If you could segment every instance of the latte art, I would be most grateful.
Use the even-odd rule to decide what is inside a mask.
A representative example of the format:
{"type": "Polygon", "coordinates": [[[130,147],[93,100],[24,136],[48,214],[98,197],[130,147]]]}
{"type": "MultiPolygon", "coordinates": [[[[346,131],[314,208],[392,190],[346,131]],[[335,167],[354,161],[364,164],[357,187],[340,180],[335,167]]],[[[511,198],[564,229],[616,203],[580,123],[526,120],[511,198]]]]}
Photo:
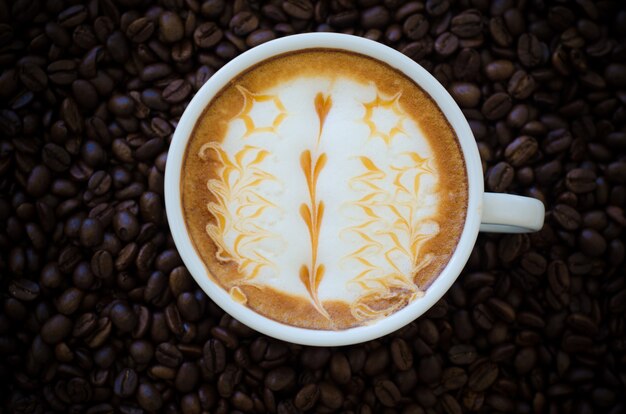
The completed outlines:
{"type": "Polygon", "coordinates": [[[423,123],[443,115],[416,85],[402,77],[402,82],[382,83],[402,75],[376,61],[349,53],[313,51],[278,58],[254,68],[212,102],[197,129],[187,152],[183,180],[183,203],[194,244],[205,260],[210,274],[239,302],[277,320],[299,326],[338,329],[365,323],[389,315],[419,298],[450,256],[462,229],[467,190],[460,151],[448,123],[423,123]],[[370,77],[345,67],[345,59],[363,64],[370,77]],[[274,79],[264,78],[271,69],[276,71],[274,79]],[[289,66],[293,58],[304,65],[289,66]],[[447,127],[438,134],[433,125],[447,127]],[[280,72],[286,68],[296,69],[293,73],[280,72]],[[420,109],[429,112],[418,117],[420,109]],[[419,108],[424,101],[431,105],[419,108]]]}

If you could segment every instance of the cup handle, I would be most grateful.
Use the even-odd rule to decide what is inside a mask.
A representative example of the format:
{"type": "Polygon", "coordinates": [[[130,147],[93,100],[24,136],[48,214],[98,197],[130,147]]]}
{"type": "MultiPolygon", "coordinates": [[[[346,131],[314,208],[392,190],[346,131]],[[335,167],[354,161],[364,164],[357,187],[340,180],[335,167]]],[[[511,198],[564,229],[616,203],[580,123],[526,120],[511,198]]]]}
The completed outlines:
{"type": "Polygon", "coordinates": [[[526,233],[540,230],[543,225],[545,213],[545,209],[543,203],[537,199],[508,194],[492,193],[484,193],[483,200],[483,207],[480,227],[480,231],[499,233],[526,233]]]}

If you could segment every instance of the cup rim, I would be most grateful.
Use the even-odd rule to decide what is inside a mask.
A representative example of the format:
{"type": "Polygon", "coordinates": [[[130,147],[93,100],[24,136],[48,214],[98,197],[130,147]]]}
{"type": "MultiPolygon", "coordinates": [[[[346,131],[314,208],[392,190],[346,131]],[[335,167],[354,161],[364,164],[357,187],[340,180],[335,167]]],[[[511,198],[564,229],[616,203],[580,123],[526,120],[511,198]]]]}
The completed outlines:
{"type": "Polygon", "coordinates": [[[461,272],[470,255],[477,238],[482,210],[484,189],[482,168],[477,146],[470,128],[461,110],[443,86],[418,63],[396,50],[371,40],[351,35],[332,33],[308,33],[289,36],[270,41],[245,52],[229,62],[214,74],[196,93],[182,115],[175,130],[168,153],[164,181],[165,206],[170,232],[183,262],[195,280],[210,298],[226,312],[244,324],[259,332],[278,339],[299,344],[317,346],[339,346],[359,343],[378,338],[401,328],[418,318],[434,305],[451,286],[461,272]],[[468,203],[464,227],[455,250],[446,266],[426,290],[423,297],[415,300],[399,311],[366,325],[340,330],[323,330],[302,328],[282,323],[264,316],[245,306],[232,300],[226,290],[211,280],[208,270],[199,256],[187,231],[183,215],[180,188],[182,163],[186,147],[198,119],[213,97],[233,78],[252,66],[266,59],[289,52],[312,48],[338,49],[359,53],[387,63],[413,80],[434,100],[456,133],[464,158],[468,184],[468,203]]]}

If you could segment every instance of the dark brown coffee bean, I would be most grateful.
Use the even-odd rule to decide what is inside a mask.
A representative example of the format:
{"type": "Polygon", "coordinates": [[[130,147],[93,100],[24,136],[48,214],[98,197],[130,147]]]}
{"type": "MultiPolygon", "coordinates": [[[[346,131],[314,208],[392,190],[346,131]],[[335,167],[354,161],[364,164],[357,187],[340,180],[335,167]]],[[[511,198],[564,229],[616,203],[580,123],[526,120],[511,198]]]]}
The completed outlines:
{"type": "Polygon", "coordinates": [[[229,398],[233,393],[235,388],[240,382],[242,377],[242,373],[236,366],[232,365],[227,365],[224,371],[220,375],[218,379],[217,387],[219,395],[225,398],[229,398]]]}
{"type": "Polygon", "coordinates": [[[168,86],[164,89],[162,94],[163,100],[168,103],[173,104],[181,102],[188,96],[191,91],[191,85],[184,80],[178,79],[168,84],[168,86]]]}
{"type": "Polygon", "coordinates": [[[211,22],[207,22],[200,25],[195,29],[193,37],[194,39],[194,43],[200,48],[209,48],[219,43],[222,38],[223,34],[221,30],[218,26],[211,22]]]}
{"type": "Polygon", "coordinates": [[[359,12],[354,9],[347,9],[334,14],[330,15],[327,20],[328,24],[333,27],[341,29],[350,27],[357,23],[359,19],[359,12]]]}
{"type": "Polygon", "coordinates": [[[250,33],[256,29],[259,25],[259,21],[258,17],[254,14],[250,12],[246,11],[241,11],[233,16],[233,17],[230,21],[229,26],[230,30],[237,36],[244,36],[250,33]]]}
{"type": "Polygon", "coordinates": [[[429,24],[427,19],[423,15],[419,14],[413,14],[406,19],[403,25],[403,31],[406,37],[412,40],[416,40],[420,39],[425,36],[429,29],[429,24]]]}
{"type": "Polygon", "coordinates": [[[521,63],[525,66],[530,68],[539,65],[543,59],[543,49],[542,44],[537,37],[532,34],[523,33],[519,38],[517,45],[517,54],[521,63]]]}
{"type": "Polygon", "coordinates": [[[124,368],[118,375],[115,379],[113,386],[113,391],[116,395],[120,397],[125,398],[132,396],[135,392],[138,386],[139,378],[137,374],[134,370],[128,368],[124,368]]]}
{"type": "Polygon", "coordinates": [[[319,402],[330,410],[336,410],[340,408],[343,403],[344,398],[340,390],[330,382],[323,382],[319,384],[320,396],[319,402]]]}
{"type": "Polygon", "coordinates": [[[46,166],[42,165],[38,165],[33,168],[28,177],[28,180],[26,184],[26,190],[28,194],[34,197],[40,197],[46,194],[52,182],[52,178],[50,170],[46,166]]]}
{"type": "Polygon", "coordinates": [[[126,304],[122,302],[119,302],[111,308],[110,315],[111,320],[115,326],[119,331],[126,332],[132,331],[137,323],[137,318],[131,307],[126,304]]]}
{"type": "Polygon", "coordinates": [[[374,387],[374,392],[376,396],[380,403],[387,407],[395,407],[398,403],[402,397],[400,392],[397,387],[394,383],[388,380],[383,380],[376,383],[374,387]]]}
{"type": "Polygon", "coordinates": [[[330,372],[332,379],[338,384],[347,384],[350,380],[352,376],[351,368],[348,360],[346,356],[342,353],[337,353],[332,356],[330,363],[330,372]]]}
{"type": "Polygon", "coordinates": [[[68,8],[59,13],[58,18],[59,24],[63,27],[73,27],[78,25],[82,23],[87,17],[87,10],[85,6],[81,5],[76,5],[68,8]]]}
{"type": "Polygon", "coordinates": [[[199,375],[199,371],[198,367],[196,363],[190,362],[184,362],[180,367],[177,373],[174,381],[174,385],[177,390],[181,392],[188,392],[194,389],[198,383],[199,375]]]}
{"type": "Polygon", "coordinates": [[[361,14],[361,26],[365,29],[383,29],[389,23],[390,19],[390,14],[387,8],[380,6],[374,6],[364,10],[361,14]]]}
{"type": "Polygon", "coordinates": [[[306,411],[312,409],[318,401],[320,393],[319,388],[316,384],[307,384],[302,388],[297,393],[294,399],[294,403],[295,407],[302,411],[306,411]]]}
{"type": "Polygon", "coordinates": [[[569,131],[565,129],[558,129],[551,131],[548,135],[548,137],[544,140],[543,145],[544,150],[549,154],[553,154],[558,153],[564,151],[569,148],[573,140],[571,135],[569,131]]]}
{"type": "Polygon", "coordinates": [[[472,108],[477,106],[480,101],[481,95],[480,89],[474,84],[467,82],[454,82],[449,86],[449,91],[452,96],[459,105],[464,108],[472,108]]]}
{"type": "Polygon", "coordinates": [[[208,371],[215,374],[220,373],[225,369],[226,363],[226,350],[222,343],[215,339],[211,339],[205,343],[203,350],[204,363],[208,371]]]}
{"type": "Polygon", "coordinates": [[[441,404],[445,412],[449,414],[459,414],[463,412],[460,403],[451,395],[446,393],[442,395],[441,400],[441,404]]]}
{"type": "Polygon", "coordinates": [[[442,383],[444,387],[448,390],[454,390],[459,389],[467,383],[468,377],[464,369],[457,367],[451,367],[444,370],[442,376],[442,383]]]}
{"type": "Polygon", "coordinates": [[[440,380],[442,372],[442,367],[441,362],[435,355],[429,355],[421,358],[418,363],[418,375],[424,382],[429,383],[433,383],[440,380]]]}
{"type": "Polygon", "coordinates": [[[575,193],[586,193],[595,190],[596,186],[596,175],[593,171],[586,169],[578,168],[574,169],[567,173],[565,181],[567,188],[571,191],[575,193]]]}
{"type": "Polygon", "coordinates": [[[496,44],[502,47],[508,47],[512,44],[513,38],[507,27],[506,22],[504,18],[500,16],[495,16],[490,19],[488,26],[491,36],[496,44]]]}
{"type": "Polygon", "coordinates": [[[448,357],[452,363],[459,365],[468,365],[474,362],[478,356],[476,350],[473,346],[467,345],[456,345],[451,347],[448,353],[448,357]]]}
{"type": "Polygon", "coordinates": [[[502,81],[506,80],[510,78],[514,72],[515,68],[512,62],[507,60],[496,60],[489,63],[485,68],[485,73],[488,78],[493,81],[502,81]]]}
{"type": "Polygon", "coordinates": [[[41,338],[47,343],[53,345],[59,343],[71,333],[72,329],[72,323],[69,318],[61,314],[57,314],[47,320],[41,329],[41,338]]]}
{"type": "Polygon", "coordinates": [[[168,367],[177,368],[181,364],[183,360],[183,356],[179,349],[175,346],[169,343],[162,343],[157,347],[155,355],[156,359],[162,364],[168,367]]]}
{"type": "Polygon", "coordinates": [[[293,385],[295,381],[296,375],[295,371],[289,367],[281,367],[274,369],[267,374],[265,378],[265,386],[274,391],[281,391],[293,385]]]}
{"type": "Polygon", "coordinates": [[[215,338],[220,340],[227,348],[232,349],[236,349],[239,345],[238,339],[233,333],[226,329],[220,326],[216,326],[211,329],[211,333],[215,338]]]}
{"type": "Polygon", "coordinates": [[[287,0],[282,3],[282,7],[286,14],[294,18],[299,19],[305,20],[310,19],[313,15],[314,10],[313,6],[309,0],[287,0]]]}
{"type": "Polygon", "coordinates": [[[113,219],[113,226],[117,236],[123,241],[128,241],[132,240],[136,237],[139,232],[139,226],[136,217],[128,211],[123,211],[116,213],[113,219]]]}
{"type": "Polygon", "coordinates": [[[19,300],[24,301],[31,301],[36,300],[40,293],[40,288],[38,284],[28,279],[21,278],[10,281],[8,292],[14,297],[19,300]]]}
{"type": "Polygon", "coordinates": [[[487,173],[486,183],[489,190],[497,192],[502,192],[506,190],[511,184],[513,180],[514,176],[514,171],[510,164],[504,162],[500,162],[490,169],[487,173]]]}
{"type": "Polygon", "coordinates": [[[159,17],[159,30],[160,38],[166,43],[173,43],[177,42],[183,38],[184,34],[184,26],[182,21],[179,15],[175,13],[168,11],[164,11],[159,17]]]}
{"type": "Polygon", "coordinates": [[[506,116],[510,110],[512,106],[512,101],[509,95],[505,93],[500,92],[492,95],[485,100],[481,109],[482,114],[489,120],[495,120],[500,119],[506,116]]]}
{"type": "Polygon", "coordinates": [[[491,362],[485,362],[478,365],[471,371],[469,376],[468,385],[472,390],[477,391],[483,391],[487,389],[494,383],[497,378],[499,374],[498,366],[491,362]]]}
{"type": "Polygon", "coordinates": [[[591,229],[584,229],[581,233],[579,237],[579,245],[582,252],[587,255],[592,257],[596,257],[601,255],[606,251],[607,245],[605,240],[600,233],[595,230],[591,229]]]}
{"type": "Polygon", "coordinates": [[[580,214],[576,210],[569,206],[564,204],[557,204],[553,209],[552,216],[558,224],[562,227],[567,230],[575,230],[580,226],[581,220],[580,214]]]}
{"type": "Polygon", "coordinates": [[[536,88],[536,83],[534,77],[522,70],[517,70],[512,76],[509,80],[507,88],[507,92],[515,99],[525,99],[532,95],[536,88]]]}
{"type": "Polygon", "coordinates": [[[160,410],[163,404],[163,400],[160,393],[155,386],[149,383],[143,383],[139,385],[136,397],[139,404],[144,410],[149,411],[156,411],[160,410]]]}
{"type": "Polygon", "coordinates": [[[391,356],[395,366],[400,370],[407,370],[413,366],[413,355],[411,350],[407,343],[401,338],[395,338],[391,344],[391,356]]]}
{"type": "Polygon", "coordinates": [[[451,31],[453,33],[461,38],[470,38],[479,34],[482,30],[482,17],[480,12],[475,9],[471,9],[465,11],[451,19],[451,31]]]}
{"type": "Polygon", "coordinates": [[[35,92],[40,92],[44,90],[47,86],[48,78],[45,72],[38,66],[34,64],[30,63],[26,63],[19,68],[18,75],[20,80],[28,90],[35,92]]]}
{"type": "Polygon", "coordinates": [[[526,164],[537,153],[538,147],[537,141],[532,136],[523,135],[514,140],[506,147],[504,155],[508,162],[514,167],[519,167],[526,164]]]}
{"type": "Polygon", "coordinates": [[[457,36],[449,32],[444,32],[437,37],[435,41],[434,47],[436,52],[440,55],[446,57],[451,55],[455,53],[459,46],[459,40],[457,36]]]}
{"type": "Polygon", "coordinates": [[[246,44],[251,48],[267,42],[276,38],[276,34],[272,31],[268,29],[258,29],[248,35],[246,39],[246,44]]]}
{"type": "Polygon", "coordinates": [[[132,42],[137,43],[141,43],[147,41],[150,37],[154,31],[155,27],[154,23],[145,17],[142,17],[135,20],[127,27],[126,31],[126,35],[132,42]]]}
{"type": "Polygon", "coordinates": [[[84,293],[80,290],[74,287],[70,287],[63,292],[57,299],[55,304],[58,311],[62,314],[66,315],[70,315],[76,312],[81,304],[84,297],[84,293]]]}

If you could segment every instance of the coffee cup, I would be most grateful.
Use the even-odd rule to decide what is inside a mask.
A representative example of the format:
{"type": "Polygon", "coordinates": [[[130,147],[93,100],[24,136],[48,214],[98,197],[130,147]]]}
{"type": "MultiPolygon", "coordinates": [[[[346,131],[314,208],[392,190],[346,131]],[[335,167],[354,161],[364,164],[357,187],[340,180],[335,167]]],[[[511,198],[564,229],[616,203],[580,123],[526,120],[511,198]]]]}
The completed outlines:
{"type": "Polygon", "coordinates": [[[371,340],[399,329],[422,315],[442,297],[461,272],[470,255],[479,231],[514,233],[537,231],[543,226],[544,210],[542,202],[528,197],[484,192],[483,173],[477,145],[464,115],[442,85],[415,61],[384,45],[359,37],[330,33],[294,35],[265,43],[233,59],[208,80],[193,98],[179,121],[169,150],[165,176],[165,196],[167,216],[174,242],[191,275],[216,304],[247,326],[278,339],[307,345],[338,346],[371,340]]]}

